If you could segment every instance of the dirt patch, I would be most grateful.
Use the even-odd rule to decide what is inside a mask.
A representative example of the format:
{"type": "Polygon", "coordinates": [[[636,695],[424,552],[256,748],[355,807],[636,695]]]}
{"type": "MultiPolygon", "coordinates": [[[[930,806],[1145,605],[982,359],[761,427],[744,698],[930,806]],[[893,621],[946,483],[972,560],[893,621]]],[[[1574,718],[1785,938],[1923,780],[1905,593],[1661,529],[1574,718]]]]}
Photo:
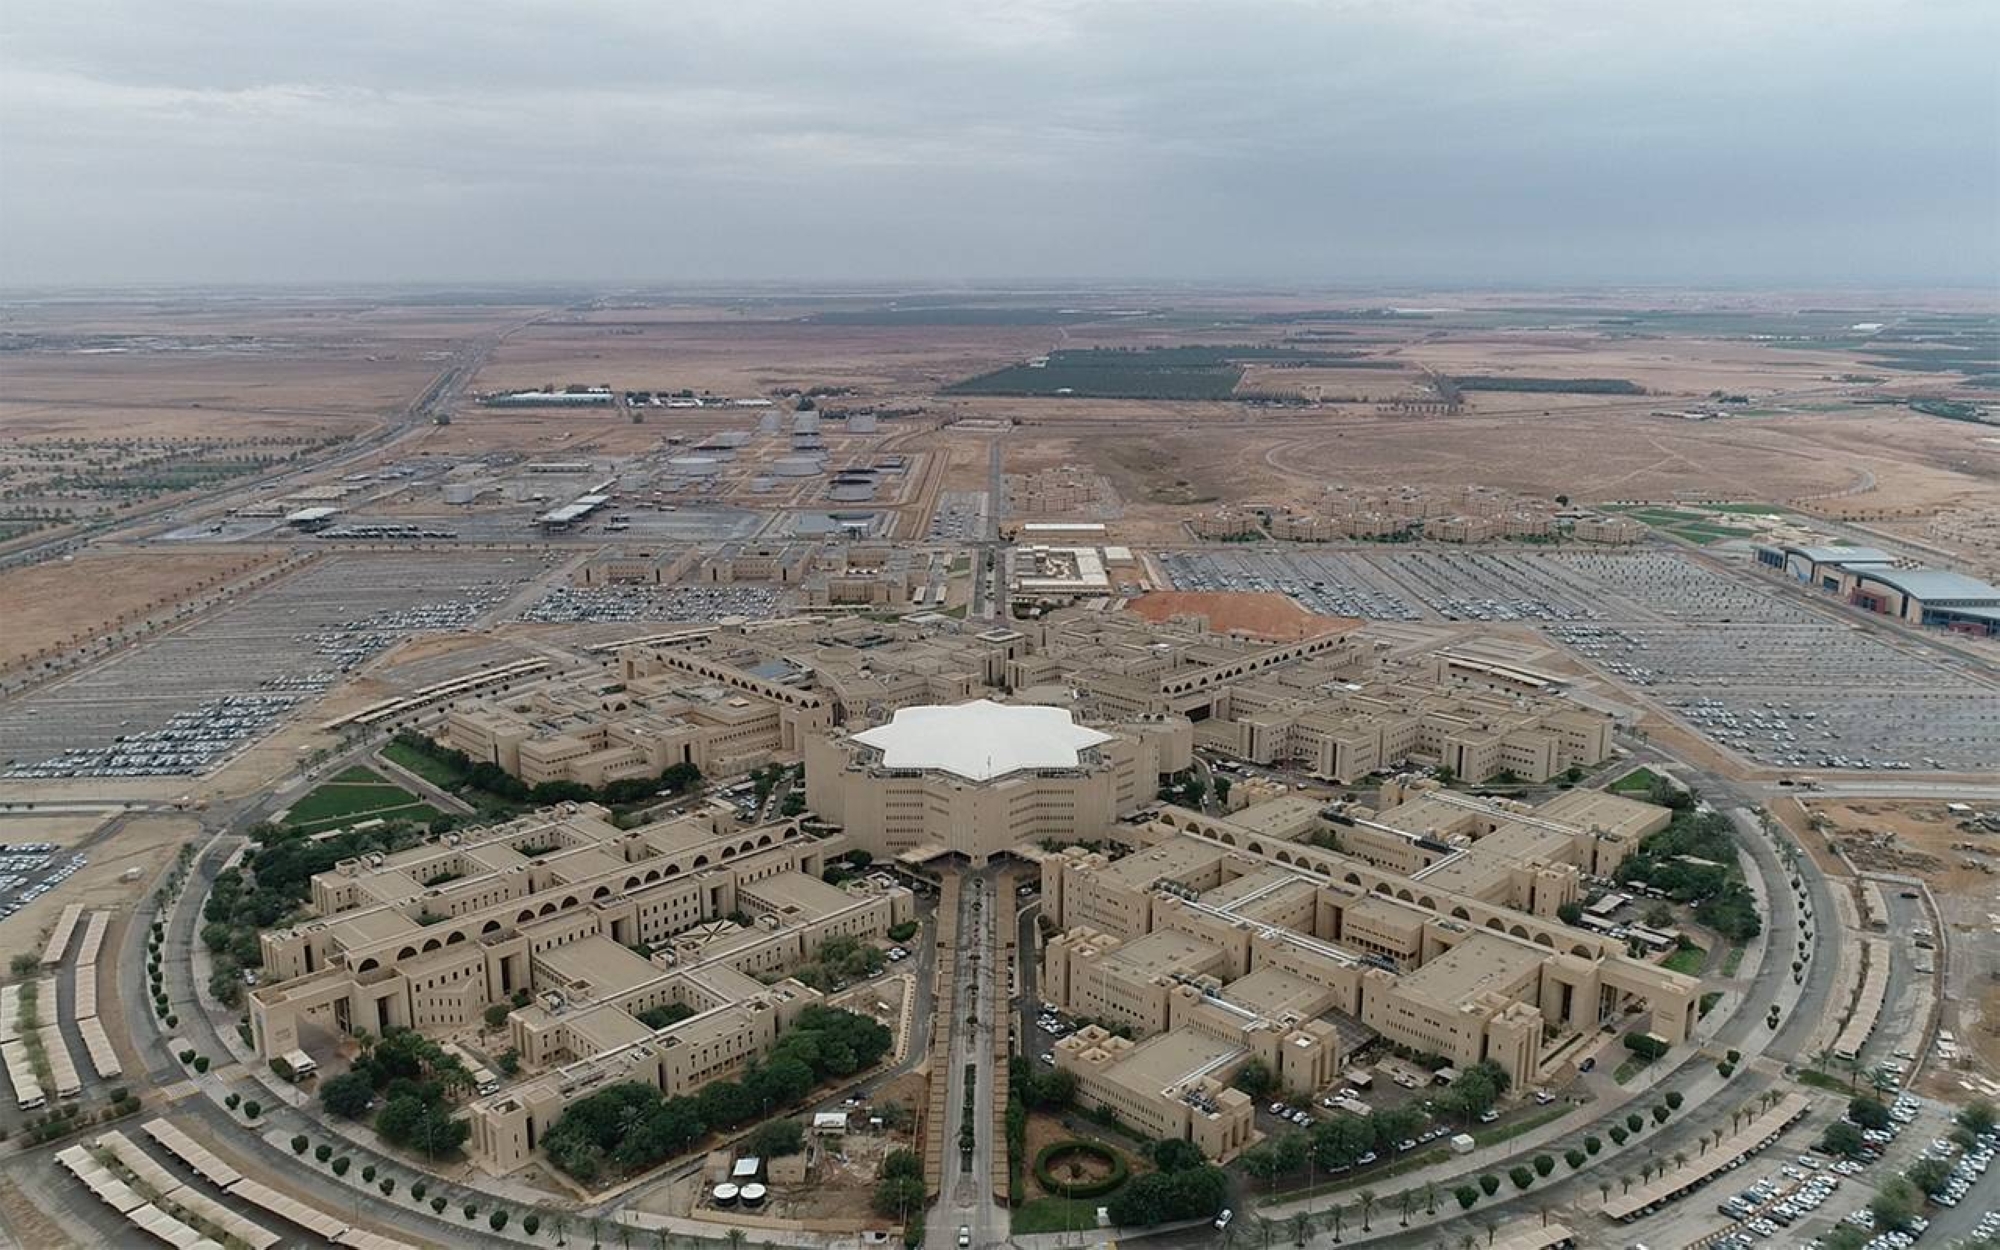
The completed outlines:
{"type": "MultiPolygon", "coordinates": [[[[1816,826],[1859,870],[1920,876],[1943,894],[2000,898],[2000,828],[1988,831],[1976,816],[1951,813],[1942,803],[1859,800],[1843,802],[1811,802],[1808,809],[1816,826]]],[[[2000,804],[1975,805],[2000,817],[2000,804]]]]}
{"type": "Polygon", "coordinates": [[[226,583],[278,558],[275,552],[239,548],[234,550],[130,553],[85,551],[70,561],[46,563],[0,572],[0,602],[7,603],[7,627],[0,631],[0,670],[47,652],[81,643],[118,627],[153,616],[190,597],[226,583]]]}
{"type": "Polygon", "coordinates": [[[1128,603],[1128,610],[1156,624],[1177,616],[1201,617],[1214,632],[1239,632],[1274,641],[1292,641],[1359,628],[1362,622],[1352,618],[1328,617],[1309,612],[1288,596],[1271,592],[1203,592],[1153,591],[1128,603]]]}
{"type": "Polygon", "coordinates": [[[0,1176],[0,1221],[13,1236],[15,1243],[22,1246],[45,1247],[56,1250],[78,1245],[65,1234],[62,1226],[28,1198],[10,1179],[0,1176]]]}
{"type": "Polygon", "coordinates": [[[60,818],[61,823],[37,826],[39,822],[8,820],[0,824],[0,835],[10,842],[50,841],[64,848],[83,847],[89,862],[68,880],[0,922],[0,950],[39,950],[65,905],[78,902],[88,908],[124,908],[143,895],[156,875],[169,863],[181,844],[200,835],[200,823],[189,817],[138,816],[92,819],[80,829],[74,818],[60,818]],[[128,870],[137,872],[133,880],[123,879],[128,870]]]}

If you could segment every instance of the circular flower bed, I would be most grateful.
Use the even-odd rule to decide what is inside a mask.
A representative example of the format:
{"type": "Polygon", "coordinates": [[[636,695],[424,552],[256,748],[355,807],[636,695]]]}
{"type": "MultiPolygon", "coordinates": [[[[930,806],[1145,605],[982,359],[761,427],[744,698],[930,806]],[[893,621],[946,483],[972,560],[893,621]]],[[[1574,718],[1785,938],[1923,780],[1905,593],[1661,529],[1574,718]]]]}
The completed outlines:
{"type": "Polygon", "coordinates": [[[1129,1169],[1123,1157],[1115,1151],[1098,1143],[1077,1139],[1067,1139],[1046,1145],[1036,1154],[1033,1171],[1037,1180],[1049,1193],[1068,1198],[1087,1198],[1105,1195],[1118,1188],[1128,1179],[1129,1169]],[[1082,1168],[1089,1168],[1089,1174],[1080,1174],[1082,1168]]]}

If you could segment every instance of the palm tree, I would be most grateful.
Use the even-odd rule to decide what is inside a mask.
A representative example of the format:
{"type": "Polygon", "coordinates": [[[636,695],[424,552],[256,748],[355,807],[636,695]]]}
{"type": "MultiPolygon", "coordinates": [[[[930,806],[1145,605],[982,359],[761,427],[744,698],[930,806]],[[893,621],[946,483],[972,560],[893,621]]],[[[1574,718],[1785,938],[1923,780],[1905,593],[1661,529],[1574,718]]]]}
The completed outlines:
{"type": "Polygon", "coordinates": [[[1477,1239],[1472,1233],[1466,1233],[1461,1236],[1460,1241],[1460,1250],[1474,1250],[1477,1245],[1477,1239]]]}
{"type": "Polygon", "coordinates": [[[1331,1215],[1334,1233],[1334,1241],[1337,1245],[1343,1241],[1344,1222],[1346,1215],[1346,1210],[1340,1202],[1336,1201],[1331,1210],[1331,1215]]]}
{"type": "Polygon", "coordinates": [[[1673,1157],[1675,1161],[1677,1170],[1683,1169],[1688,1161],[1688,1156],[1682,1151],[1677,1150],[1673,1157]]]}
{"type": "Polygon", "coordinates": [[[1629,1194],[1629,1192],[1633,1179],[1629,1174],[1621,1175],[1621,1194],[1629,1194]]]}
{"type": "Polygon", "coordinates": [[[1417,1203],[1417,1194],[1412,1190],[1406,1190],[1399,1194],[1397,1199],[1401,1214],[1401,1227],[1408,1227],[1411,1213],[1417,1203]]]}
{"type": "Polygon", "coordinates": [[[1824,1047],[1814,1052],[1812,1056],[1812,1064],[1814,1068],[1824,1074],[1829,1063],[1833,1061],[1835,1057],[1832,1047],[1824,1047]]]}
{"type": "Polygon", "coordinates": [[[1303,1211],[1292,1216],[1291,1225],[1294,1244],[1301,1247],[1305,1245],[1310,1232],[1310,1217],[1303,1211]]]}
{"type": "Polygon", "coordinates": [[[1740,1106],[1731,1112],[1732,1132],[1739,1130],[1744,1113],[1744,1109],[1740,1106]]]}
{"type": "Polygon", "coordinates": [[[555,1218],[557,1246],[566,1245],[567,1218],[565,1214],[558,1213],[555,1218]]]}
{"type": "Polygon", "coordinates": [[[1433,1182],[1427,1182],[1422,1189],[1425,1202],[1427,1215],[1432,1216],[1436,1215],[1437,1185],[1433,1182]]]}
{"type": "Polygon", "coordinates": [[[1495,1221],[1489,1218],[1481,1221],[1481,1225],[1486,1234],[1486,1243],[1488,1247],[1492,1245],[1497,1228],[1495,1221]]]}
{"type": "Polygon", "coordinates": [[[727,1233],[727,1239],[732,1250],[742,1250],[748,1236],[741,1228],[731,1227],[727,1233]]]}
{"type": "Polygon", "coordinates": [[[1363,1229],[1364,1233],[1371,1231],[1372,1208],[1377,1200],[1377,1196],[1372,1189],[1363,1188],[1356,1196],[1363,1220],[1363,1229]]]}

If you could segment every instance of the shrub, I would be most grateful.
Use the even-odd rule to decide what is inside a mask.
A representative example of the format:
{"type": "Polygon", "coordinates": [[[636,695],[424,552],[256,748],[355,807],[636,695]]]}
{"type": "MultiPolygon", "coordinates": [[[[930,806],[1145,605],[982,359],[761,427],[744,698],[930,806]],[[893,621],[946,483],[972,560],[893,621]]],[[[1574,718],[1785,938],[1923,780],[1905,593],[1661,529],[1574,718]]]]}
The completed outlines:
{"type": "Polygon", "coordinates": [[[1642,1130],[1644,1123],[1643,1117],[1638,1112],[1632,1112],[1626,1118],[1625,1123],[1630,1132],[1636,1134],[1642,1130]]]}
{"type": "Polygon", "coordinates": [[[362,1173],[362,1178],[365,1183],[373,1183],[377,1173],[377,1168],[372,1163],[364,1166],[362,1173]]]}
{"type": "Polygon", "coordinates": [[[1555,1162],[1553,1158],[1546,1154],[1538,1154],[1531,1160],[1533,1169],[1538,1176],[1546,1178],[1554,1170],[1555,1162]]]}
{"type": "Polygon", "coordinates": [[[447,1199],[441,1195],[432,1199],[430,1204],[435,1214],[441,1215],[448,1205],[447,1199]]]}
{"type": "Polygon", "coordinates": [[[208,1056],[204,1055],[198,1055],[192,1060],[192,1065],[197,1073],[205,1074],[209,1070],[210,1064],[210,1060],[208,1056]]]}
{"type": "Polygon", "coordinates": [[[1033,1171],[1037,1180],[1048,1193],[1070,1198],[1088,1198],[1104,1195],[1119,1187],[1128,1179],[1129,1168],[1119,1153],[1097,1143],[1076,1139],[1066,1139],[1046,1145],[1035,1157],[1033,1171]],[[1094,1180],[1069,1180],[1058,1176],[1053,1168],[1072,1156],[1083,1156],[1096,1160],[1110,1169],[1108,1176],[1094,1180]]]}
{"type": "Polygon", "coordinates": [[[383,1177],[379,1183],[379,1187],[384,1196],[392,1196],[396,1186],[396,1179],[393,1177],[383,1177]]]}
{"type": "Polygon", "coordinates": [[[1657,1124],[1663,1124],[1673,1112],[1663,1103],[1654,1105],[1651,1110],[1652,1117],[1657,1124]]]}
{"type": "Polygon", "coordinates": [[[422,1202],[428,1191],[427,1183],[420,1179],[413,1182],[410,1192],[413,1201],[422,1202]]]}
{"type": "Polygon", "coordinates": [[[226,1096],[224,1101],[226,1108],[232,1111],[236,1110],[241,1103],[241,1095],[233,1092],[226,1096]]]}
{"type": "Polygon", "coordinates": [[[323,1143],[314,1149],[314,1156],[317,1161],[324,1164],[332,1157],[332,1147],[328,1144],[323,1143]]]}
{"type": "Polygon", "coordinates": [[[1472,1185],[1460,1185],[1454,1191],[1454,1196],[1462,1210],[1468,1210],[1477,1203],[1480,1197],[1480,1191],[1472,1185]]]}
{"type": "Polygon", "coordinates": [[[505,1209],[495,1209],[489,1217],[489,1225],[496,1232],[502,1231],[508,1222],[509,1214],[505,1209]]]}
{"type": "Polygon", "coordinates": [[[291,1147],[295,1154],[302,1155],[308,1147],[310,1141],[303,1133],[292,1137],[290,1141],[291,1147]]]}
{"type": "Polygon", "coordinates": [[[476,1218],[478,1211],[478,1207],[474,1204],[469,1202],[463,1205],[462,1210],[463,1218],[468,1222],[476,1218]]]}
{"type": "Polygon", "coordinates": [[[1564,1156],[1565,1161],[1572,1170],[1578,1170],[1588,1161],[1588,1155],[1581,1149],[1574,1146],[1565,1151],[1564,1156]]]}
{"type": "Polygon", "coordinates": [[[1589,1155],[1594,1156],[1600,1153],[1602,1146],[1602,1142],[1600,1138],[1594,1135],[1587,1135],[1583,1142],[1584,1148],[1589,1155]]]}
{"type": "Polygon", "coordinates": [[[262,1108],[260,1102],[256,1100],[250,1100],[243,1104],[243,1112],[247,1120],[257,1120],[261,1115],[262,1108]]]}
{"type": "Polygon", "coordinates": [[[522,1229],[528,1236],[532,1237],[536,1235],[540,1226],[540,1217],[531,1211],[523,1217],[521,1225],[522,1229]]]}
{"type": "Polygon", "coordinates": [[[1669,1091],[1665,1096],[1664,1102],[1672,1111],[1678,1111],[1684,1105],[1685,1097],[1680,1091],[1669,1091]]]}
{"type": "MultiPolygon", "coordinates": [[[[177,1014],[169,1013],[165,1018],[164,1023],[169,1028],[178,1028],[178,1019],[177,1014]]],[[[198,1069],[202,1071],[206,1071],[206,1065],[207,1061],[205,1057],[197,1061],[198,1069]]]]}
{"type": "Polygon", "coordinates": [[[1631,1135],[1623,1125],[1613,1125],[1608,1131],[1615,1145],[1622,1147],[1631,1135]]]}
{"type": "Polygon", "coordinates": [[[178,1055],[179,1060],[184,1064],[192,1064],[197,1056],[197,1052],[191,1048],[184,1048],[178,1055]]]}
{"type": "Polygon", "coordinates": [[[1486,1196],[1491,1197],[1496,1193],[1499,1187],[1499,1179],[1491,1174],[1482,1174],[1478,1179],[1478,1185],[1486,1196]]]}
{"type": "Polygon", "coordinates": [[[333,1161],[332,1169],[336,1176],[344,1177],[351,1168],[351,1159],[347,1156],[341,1156],[333,1161]]]}
{"type": "Polygon", "coordinates": [[[1518,1190],[1527,1190],[1534,1182],[1534,1173],[1528,1166],[1517,1165],[1509,1170],[1509,1178],[1518,1190]]]}

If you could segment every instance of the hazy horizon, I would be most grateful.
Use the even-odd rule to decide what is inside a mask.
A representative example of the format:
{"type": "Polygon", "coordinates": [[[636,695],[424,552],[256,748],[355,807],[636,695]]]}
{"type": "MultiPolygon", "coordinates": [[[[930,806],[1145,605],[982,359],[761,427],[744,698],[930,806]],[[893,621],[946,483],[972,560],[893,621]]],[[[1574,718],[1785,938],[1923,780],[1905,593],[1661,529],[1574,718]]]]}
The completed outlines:
{"type": "Polygon", "coordinates": [[[223,3],[23,3],[0,10],[0,287],[27,288],[772,285],[968,287],[1086,284],[1463,289],[1607,288],[1994,289],[2000,280],[2000,6],[1976,0],[1646,4],[1250,0],[1232,5],[1044,0],[979,7],[909,3],[449,4],[381,8],[223,3]]]}

